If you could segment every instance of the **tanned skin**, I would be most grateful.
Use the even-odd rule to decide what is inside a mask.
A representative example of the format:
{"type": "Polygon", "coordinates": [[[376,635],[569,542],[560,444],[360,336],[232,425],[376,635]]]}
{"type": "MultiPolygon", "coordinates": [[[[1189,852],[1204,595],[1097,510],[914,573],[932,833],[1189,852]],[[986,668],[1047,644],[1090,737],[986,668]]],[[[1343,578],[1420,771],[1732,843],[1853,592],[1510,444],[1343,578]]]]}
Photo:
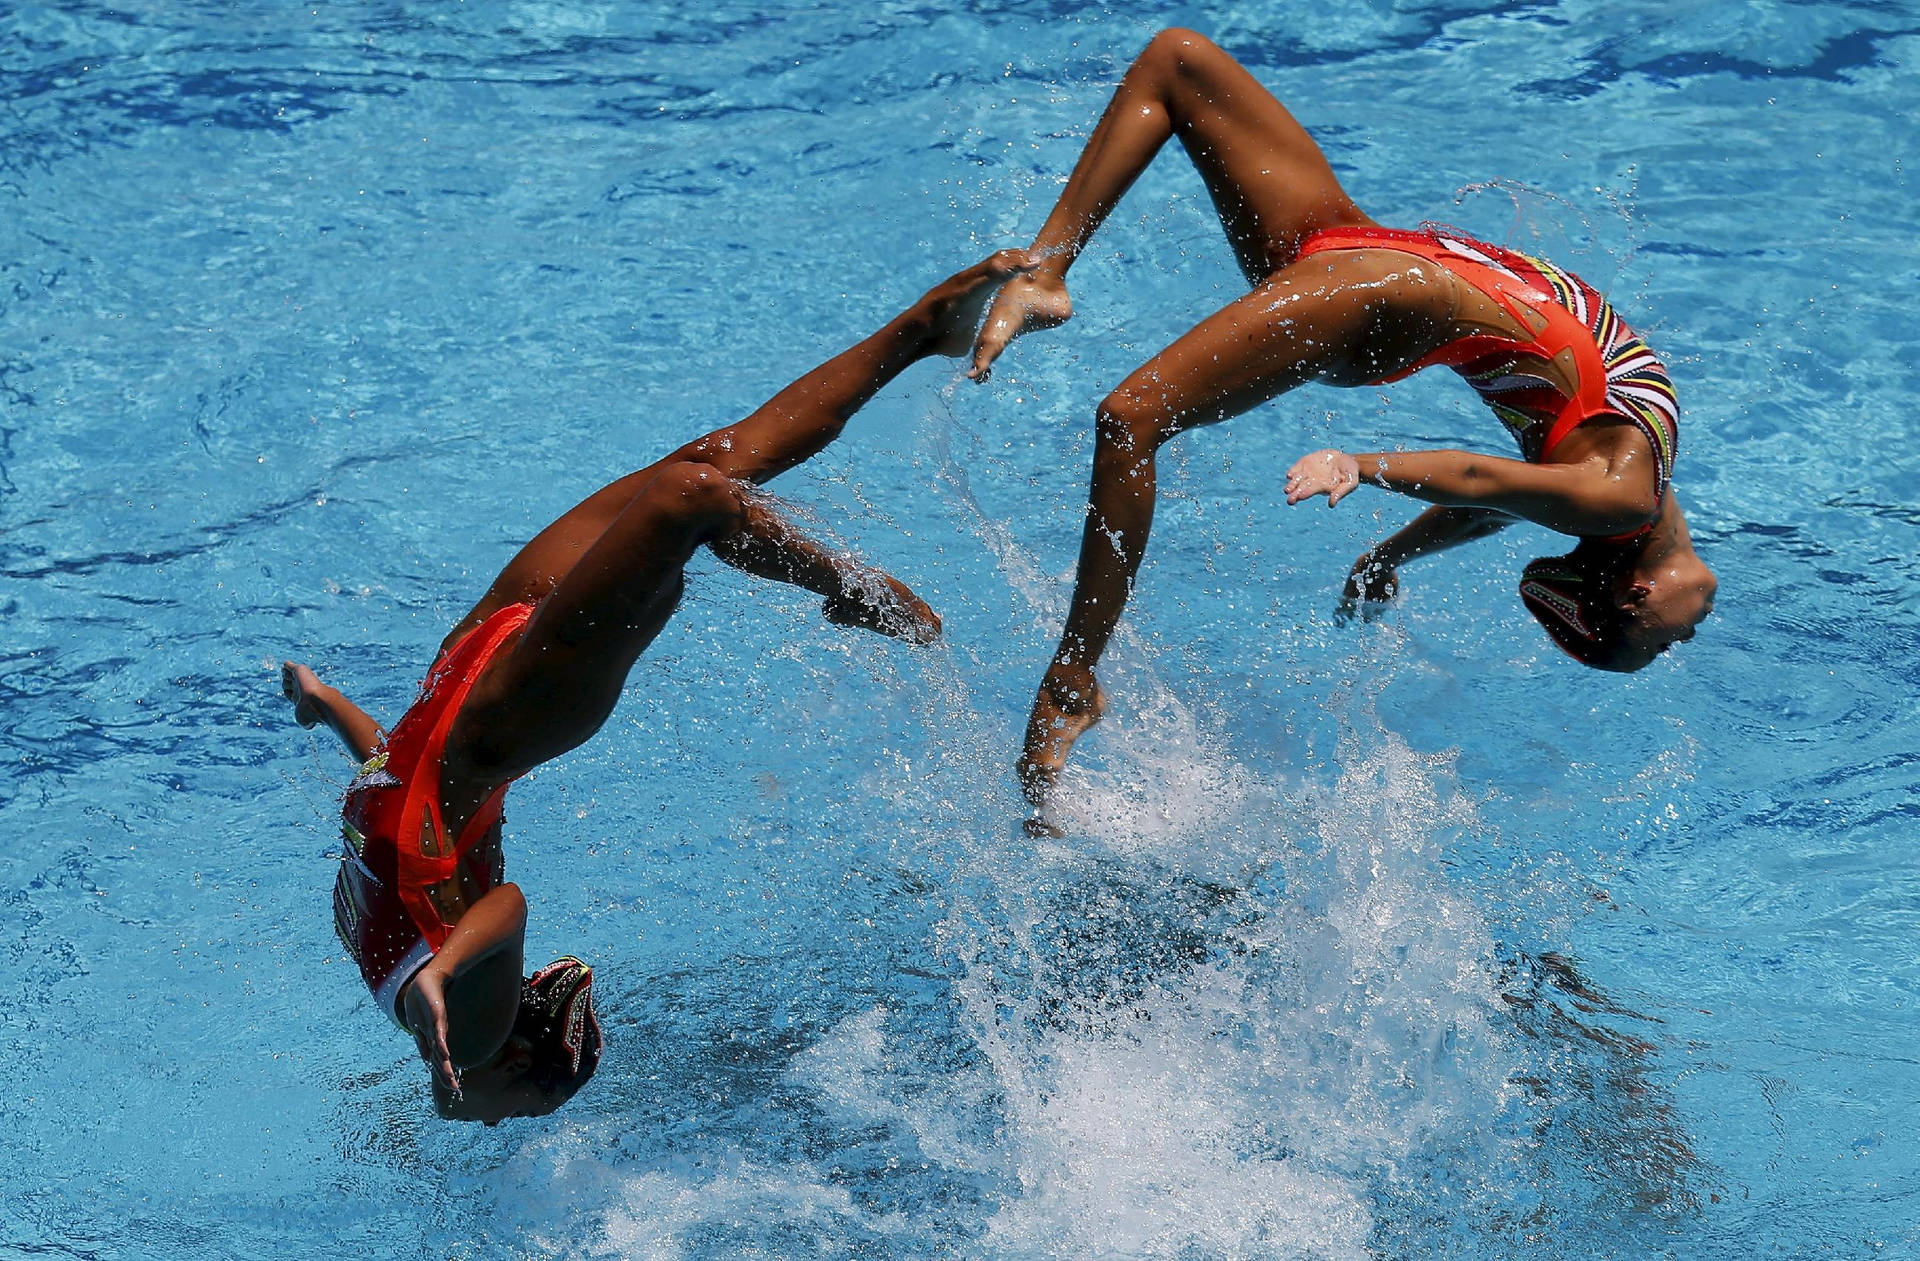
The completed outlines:
{"type": "MultiPolygon", "coordinates": [[[[1156,451],[1178,433],[1228,419],[1309,381],[1342,386],[1372,385],[1469,332],[1530,335],[1498,304],[1425,259],[1383,247],[1329,251],[1295,261],[1301,241],[1317,230],[1375,224],[1342,189],[1323,153],[1292,115],[1233,58],[1192,30],[1167,30],[1156,37],[1127,71],[1030,251],[1038,265],[1000,290],[977,341],[970,376],[982,381],[1011,339],[1068,321],[1073,309],[1064,278],[1084,246],[1134,181],[1170,139],[1177,139],[1203,178],[1251,292],[1215,313],[1138,368],[1098,406],[1091,489],[1070,612],[1033,706],[1018,769],[1031,801],[1041,812],[1074,743],[1108,707],[1094,673],[1130,596],[1154,516],[1156,451]]],[[[1638,575],[1641,602],[1662,608],[1646,622],[1650,648],[1686,636],[1711,606],[1711,576],[1692,553],[1677,503],[1655,495],[1655,463],[1649,441],[1629,424],[1600,420],[1580,426],[1555,448],[1546,465],[1455,451],[1350,456],[1333,450],[1308,455],[1288,474],[1289,503],[1323,493],[1333,502],[1362,480],[1439,505],[1357,565],[1348,590],[1355,600],[1393,585],[1400,562],[1493,532],[1493,517],[1526,519],[1571,534],[1614,534],[1654,522],[1657,542],[1638,575]]]]}
{"type": "MultiPolygon", "coordinates": [[[[479,603],[449,631],[442,652],[505,605],[528,602],[537,606],[524,628],[495,655],[464,700],[452,725],[443,760],[441,809],[448,834],[457,836],[496,788],[587,741],[610,716],[633,664],[674,614],[684,590],[684,565],[701,546],[747,573],[802,587],[822,597],[827,619],[924,645],[940,635],[940,619],[904,583],[808,540],[753,488],[813,457],[839,436],[850,417],[900,372],[926,356],[968,354],[985,305],[1001,284],[1030,267],[1023,251],[1003,251],[941,283],[871,336],[798,379],[745,419],[707,435],[590,495],[538,534],[506,565],[479,603]]],[[[444,1115],[483,1120],[545,1112],[557,1105],[520,1079],[526,1050],[508,1037],[519,1001],[527,907],[518,887],[503,883],[462,908],[447,943],[405,988],[401,1005],[420,1051],[433,1071],[436,1101],[444,1115]]],[[[358,761],[373,755],[385,737],[377,723],[306,667],[289,661],[282,670],[283,691],[302,726],[326,725],[358,761]]],[[[462,865],[483,872],[500,842],[498,827],[464,856],[462,865]]]]}

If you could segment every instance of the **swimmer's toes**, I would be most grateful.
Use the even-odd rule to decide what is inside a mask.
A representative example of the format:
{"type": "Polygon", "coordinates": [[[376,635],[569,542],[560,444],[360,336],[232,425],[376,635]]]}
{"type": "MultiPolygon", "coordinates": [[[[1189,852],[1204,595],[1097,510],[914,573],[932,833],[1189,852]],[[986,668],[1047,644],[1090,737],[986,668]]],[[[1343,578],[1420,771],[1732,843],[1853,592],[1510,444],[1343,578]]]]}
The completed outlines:
{"type": "Polygon", "coordinates": [[[1012,337],[1010,326],[1003,320],[990,316],[975,342],[972,363],[967,374],[969,378],[977,382],[983,382],[989,379],[993,362],[997,359],[1012,337]]]}
{"type": "Polygon", "coordinates": [[[988,378],[992,364],[1012,340],[1027,333],[1057,327],[1070,319],[1073,312],[1072,300],[1064,285],[1045,282],[1023,274],[1010,279],[997,294],[974,345],[973,363],[968,375],[978,382],[988,378]]]}
{"type": "Polygon", "coordinates": [[[955,275],[935,288],[926,298],[933,326],[930,345],[932,353],[950,357],[963,357],[972,349],[985,311],[997,288],[1009,279],[1031,269],[1033,265],[1025,251],[1004,250],[955,275]]]}
{"type": "Polygon", "coordinates": [[[1037,839],[1058,839],[1065,835],[1065,830],[1041,813],[1037,812],[1021,822],[1023,829],[1027,836],[1037,839]]]}

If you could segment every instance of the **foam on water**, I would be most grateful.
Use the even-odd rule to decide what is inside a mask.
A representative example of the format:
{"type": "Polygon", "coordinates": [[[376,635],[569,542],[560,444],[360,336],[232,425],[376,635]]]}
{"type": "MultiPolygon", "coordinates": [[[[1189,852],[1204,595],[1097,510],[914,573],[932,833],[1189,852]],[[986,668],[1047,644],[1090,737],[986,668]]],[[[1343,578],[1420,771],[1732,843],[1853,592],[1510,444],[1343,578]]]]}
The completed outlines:
{"type": "Polygon", "coordinates": [[[1007,1152],[1021,1191],[994,1216],[989,1234],[1013,1255],[1045,1255],[1082,1240],[1100,1255],[1181,1256],[1200,1246],[1210,1255],[1366,1255],[1373,1182],[1385,1172],[1483,1145],[1483,1119],[1501,1110],[1509,1060],[1492,1028],[1493,946],[1473,904],[1445,887],[1435,829],[1451,829],[1431,767],[1389,736],[1369,755],[1355,742],[1339,782],[1305,794],[1308,809],[1286,809],[1277,791],[1246,785],[1230,811],[1170,810],[1170,816],[1203,819],[1204,836],[1135,828],[1124,853],[1075,854],[1062,845],[1002,898],[1032,906],[1033,889],[1057,889],[1052,906],[1032,907],[1032,927],[1010,942],[1015,961],[972,957],[959,988],[1005,1097],[1007,1152]],[[1214,883],[1237,866],[1239,883],[1214,883]]]}
{"type": "MultiPolygon", "coordinates": [[[[1444,760],[1419,756],[1375,724],[1348,731],[1332,781],[1317,773],[1275,782],[1237,763],[1155,676],[1138,642],[1125,640],[1115,656],[1127,714],[1100,731],[1101,767],[1068,778],[1067,838],[1034,850],[1006,818],[971,833],[963,821],[917,839],[912,861],[943,872],[946,911],[935,932],[975,1055],[963,1067],[932,1076],[916,1034],[876,1006],[846,1018],[790,1061],[789,1082],[842,1124],[883,1132],[904,1159],[984,1183],[994,1206],[967,1255],[1244,1256],[1366,1257],[1378,1184],[1493,1151],[1486,1120],[1502,1111],[1513,1059],[1494,1028],[1494,945],[1472,901],[1449,887],[1443,868],[1448,841],[1476,823],[1444,760]]],[[[648,1220],[647,1256],[674,1239],[684,1248],[764,1201],[785,1221],[838,1218],[842,1228],[885,1233],[899,1224],[850,1202],[804,1170],[740,1159],[708,1175],[655,1171],[629,1176],[606,1210],[608,1243],[635,1244],[634,1221],[648,1220]]],[[[941,758],[979,785],[1005,775],[953,658],[934,656],[923,680],[891,680],[917,691],[941,758]]],[[[1061,594],[982,513],[979,534],[1042,618],[1061,594]]],[[[887,784],[895,817],[924,814],[924,784],[908,775],[887,784]]],[[[949,494],[969,504],[963,473],[950,463],[941,470],[949,494]]],[[[942,450],[944,417],[932,415],[930,444],[942,450]]]]}
{"type": "MultiPolygon", "coordinates": [[[[1492,1150],[1485,1119],[1500,1112],[1511,1058],[1491,1029],[1491,946],[1471,907],[1446,889],[1428,827],[1411,824],[1436,797],[1432,770],[1391,741],[1329,791],[1321,832],[1304,844],[1223,841],[1252,872],[1266,862],[1285,871],[1238,888],[1204,887],[1177,863],[1076,854],[1063,845],[989,900],[955,905],[940,927],[978,1065],[929,1081],[911,1030],[894,1030],[883,1007],[853,1015],[791,1059],[789,1084],[841,1124],[882,1133],[900,1157],[1000,1188],[968,1256],[1367,1257],[1379,1182],[1417,1184],[1434,1163],[1463,1170],[1492,1150]],[[1025,922],[1008,925],[997,912],[1011,906],[1025,922]]],[[[597,1248],[545,1239],[553,1254],[661,1258],[712,1254],[723,1240],[740,1255],[834,1255],[849,1239],[904,1232],[899,1216],[856,1201],[839,1181],[799,1160],[780,1164],[719,1148],[697,1169],[616,1167],[595,1153],[616,1140],[616,1123],[600,1120],[533,1143],[498,1174],[501,1195],[566,1206],[548,1226],[576,1230],[589,1205],[601,1221],[597,1248]]]]}
{"type": "MultiPolygon", "coordinates": [[[[979,1202],[970,1219],[930,1226],[879,1195],[851,1193],[844,1172],[714,1138],[699,1161],[650,1166],[602,1156],[621,1147],[616,1120],[582,1119],[527,1145],[491,1181],[499,1201],[552,1256],[836,1255],[854,1240],[924,1241],[967,1256],[1368,1257],[1381,1208],[1431,1200],[1430,1182],[1506,1159],[1499,1127],[1518,1062],[1498,1013],[1496,948],[1480,909],[1446,877],[1449,845],[1482,826],[1444,757],[1420,756],[1374,719],[1364,697],[1331,700],[1345,731],[1329,765],[1277,775],[1252,770],[1157,675],[1144,645],[1123,635],[1108,676],[1125,700],[1064,785],[1066,837],[1037,846],[1017,829],[1000,748],[951,645],[913,658],[861,653],[871,680],[910,704],[929,734],[911,762],[865,781],[894,818],[931,820],[894,850],[938,912],[930,937],[957,1017],[944,1047],[885,1004],[854,1011],[786,1057],[780,1093],[886,1156],[884,1168],[966,1188],[979,1202]],[[561,1238],[585,1212],[598,1223],[592,1244],[561,1238]]],[[[1063,591],[983,513],[977,531],[1037,620],[1053,615],[1063,591]]],[[[950,449],[952,415],[934,407],[923,417],[919,439],[938,455],[950,449]]],[[[940,483],[963,514],[975,513],[961,469],[943,463],[940,483]]]]}

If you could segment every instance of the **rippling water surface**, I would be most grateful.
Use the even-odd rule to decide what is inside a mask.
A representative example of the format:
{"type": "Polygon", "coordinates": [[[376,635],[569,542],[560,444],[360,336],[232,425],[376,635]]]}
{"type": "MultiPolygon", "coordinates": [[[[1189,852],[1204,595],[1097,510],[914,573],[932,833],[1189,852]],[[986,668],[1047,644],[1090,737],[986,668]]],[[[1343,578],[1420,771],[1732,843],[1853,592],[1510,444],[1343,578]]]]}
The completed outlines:
{"type": "Polygon", "coordinates": [[[1585,673],[1560,660],[1511,596],[1521,563],[1555,543],[1530,529],[1410,571],[1402,607],[1361,628],[1330,617],[1344,565],[1409,511],[1377,495],[1290,513],[1274,496],[1278,470],[1314,445],[1501,444],[1462,384],[1425,378],[1385,394],[1311,389],[1171,449],[1155,543],[1111,671],[1118,712],[1082,746],[1061,842],[1021,838],[1008,763],[1071,577],[1094,402],[1136,362],[1240,290],[1202,188],[1175,154],[1143,178],[1079,267],[1075,323],[1017,346],[985,389],[920,366],[858,418],[845,442],[775,487],[823,531],[903,574],[946,614],[947,642],[920,652],[824,626],[808,602],[707,563],[602,736],[514,791],[507,852],[533,906],[529,950],[595,962],[610,1046],[595,1085],[555,1118],[482,1129],[433,1121],[410,1047],[379,1019],[331,936],[327,897],[344,757],[288,721],[274,665],[302,658],[388,720],[403,709],[434,645],[519,542],[588,489],[745,410],[967,260],[1032,235],[1119,73],[1161,20],[1070,6],[722,4],[8,5],[0,14],[0,922],[0,1255],[92,1257],[1919,1257],[1914,693],[1920,622],[1913,138],[1920,20],[1908,4],[1244,4],[1174,11],[1241,57],[1318,134],[1358,200],[1389,223],[1436,218],[1550,254],[1602,285],[1672,361],[1686,404],[1678,485],[1722,593],[1701,638],[1632,679],[1585,673]]]}

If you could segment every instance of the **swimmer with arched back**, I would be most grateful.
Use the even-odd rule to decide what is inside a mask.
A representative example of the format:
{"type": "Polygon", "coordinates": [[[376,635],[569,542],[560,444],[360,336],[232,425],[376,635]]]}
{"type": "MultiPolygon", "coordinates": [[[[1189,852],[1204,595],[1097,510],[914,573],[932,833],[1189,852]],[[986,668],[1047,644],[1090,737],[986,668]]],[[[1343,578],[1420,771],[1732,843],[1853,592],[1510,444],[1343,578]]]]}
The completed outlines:
{"type": "Polygon", "coordinates": [[[1352,202],[1308,132],[1242,66],[1200,34],[1171,29],[1155,37],[1126,73],[1030,251],[1038,266],[1001,289],[977,341],[971,375],[980,380],[1013,337],[1064,323],[1073,312],[1064,277],[1086,242],[1168,139],[1177,137],[1201,175],[1252,292],[1215,313],[1138,368],[1098,406],[1091,490],[1070,613],[1031,712],[1019,768],[1030,797],[1040,806],[1077,738],[1100,717],[1107,703],[1093,675],[1131,592],[1154,517],[1156,450],[1179,432],[1229,419],[1306,382],[1363,387],[1396,380],[1429,365],[1448,365],[1466,377],[1518,440],[1522,460],[1454,450],[1353,454],[1325,449],[1301,458],[1286,475],[1289,504],[1324,494],[1331,507],[1360,485],[1376,486],[1434,505],[1357,561],[1347,582],[1350,601],[1391,596],[1401,564],[1527,520],[1577,539],[1570,553],[1528,564],[1520,595],[1557,644],[1581,662],[1608,670],[1636,670],[1692,632],[1711,610],[1716,580],[1695,552],[1669,483],[1678,421],[1673,388],[1662,363],[1592,288],[1561,268],[1439,228],[1383,229],[1352,202]]]}
{"type": "Polygon", "coordinates": [[[434,1100],[443,1117],[486,1121],[551,1112],[595,1071],[601,1043],[587,966],[569,956],[522,979],[527,906],[518,888],[504,879],[501,802],[512,781],[585,742],[606,722],[638,657],[665,625],[681,600],[685,564],[700,546],[750,574],[800,586],[823,597],[827,619],[921,644],[938,637],[940,620],[904,583],[807,540],[752,488],[820,452],[885,384],[921,357],[967,354],[986,303],[1000,284],[1027,266],[1024,254],[1006,250],[936,286],[880,331],[786,387],[751,415],[601,489],[544,529],[509,562],[477,605],[446,635],[417,700],[389,733],[305,666],[287,663],[282,686],[302,726],[329,726],[362,765],[343,805],[345,851],[334,889],[335,924],[381,1009],[409,1032],[432,1071],[434,1100]]]}

